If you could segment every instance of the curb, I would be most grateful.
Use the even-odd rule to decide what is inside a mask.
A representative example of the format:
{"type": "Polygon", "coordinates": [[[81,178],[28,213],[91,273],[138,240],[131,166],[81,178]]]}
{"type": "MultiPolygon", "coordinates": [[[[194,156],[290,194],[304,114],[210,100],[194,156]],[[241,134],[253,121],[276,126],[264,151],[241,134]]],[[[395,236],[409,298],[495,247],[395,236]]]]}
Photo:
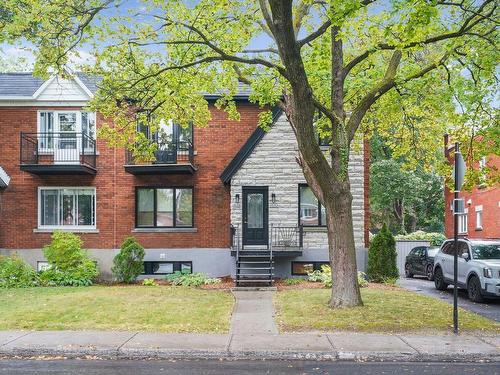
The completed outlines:
{"type": "Polygon", "coordinates": [[[0,349],[0,359],[43,357],[45,359],[55,358],[78,359],[129,360],[173,360],[193,359],[208,360],[212,359],[223,360],[302,360],[356,362],[387,362],[391,361],[420,362],[460,362],[464,363],[479,362],[500,362],[500,355],[469,354],[465,355],[428,355],[409,353],[367,352],[333,351],[328,352],[296,351],[221,351],[199,350],[177,350],[107,349],[16,349],[10,350],[0,349]]]}

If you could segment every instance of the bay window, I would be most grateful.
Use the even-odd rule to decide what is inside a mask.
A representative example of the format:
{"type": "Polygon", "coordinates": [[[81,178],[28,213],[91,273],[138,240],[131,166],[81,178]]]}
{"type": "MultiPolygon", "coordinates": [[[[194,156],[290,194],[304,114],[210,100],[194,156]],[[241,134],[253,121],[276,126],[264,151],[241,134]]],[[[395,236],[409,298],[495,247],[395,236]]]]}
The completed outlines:
{"type": "Polygon", "coordinates": [[[43,187],[39,189],[38,205],[39,210],[38,228],[59,229],[95,229],[96,225],[96,201],[95,197],[96,193],[95,188],[80,187],[76,188],[72,187],[65,188],[53,187],[43,187]]]}
{"type": "Polygon", "coordinates": [[[136,189],[136,227],[157,227],[161,228],[176,227],[193,227],[193,191],[192,187],[160,188],[141,187],[136,189]]]}

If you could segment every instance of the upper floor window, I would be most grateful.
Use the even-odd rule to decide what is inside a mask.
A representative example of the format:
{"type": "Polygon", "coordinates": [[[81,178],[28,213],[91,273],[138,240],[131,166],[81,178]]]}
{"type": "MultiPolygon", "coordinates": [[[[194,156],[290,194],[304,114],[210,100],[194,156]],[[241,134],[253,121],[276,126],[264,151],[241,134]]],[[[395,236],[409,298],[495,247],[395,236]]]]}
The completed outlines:
{"type": "Polygon", "coordinates": [[[306,226],[326,226],[326,215],[324,207],[321,205],[308,185],[302,184],[299,187],[299,224],[306,226]]]}
{"type": "Polygon", "coordinates": [[[142,187],[136,189],[136,227],[193,227],[193,190],[191,187],[185,188],[158,188],[142,187]]]}
{"type": "Polygon", "coordinates": [[[482,230],[483,228],[483,206],[481,205],[482,206],[477,206],[475,207],[476,217],[476,230],[482,230]]]}
{"type": "Polygon", "coordinates": [[[81,146],[85,148],[93,147],[93,142],[96,138],[96,118],[95,113],[89,112],[62,110],[64,111],[42,111],[38,112],[38,137],[39,149],[47,151],[51,151],[55,148],[63,148],[66,146],[60,143],[74,144],[76,139],[82,136],[81,146]]]}
{"type": "Polygon", "coordinates": [[[468,211],[469,210],[465,209],[465,213],[463,214],[458,215],[458,233],[461,234],[466,234],[468,230],[468,211]]]}
{"type": "Polygon", "coordinates": [[[95,229],[96,225],[96,190],[92,187],[80,187],[76,188],[72,187],[65,188],[55,187],[41,187],[39,190],[38,205],[39,217],[38,224],[39,228],[62,229],[69,229],[73,228],[82,229],[95,229]]]}
{"type": "Polygon", "coordinates": [[[192,124],[186,127],[176,124],[171,120],[165,121],[161,119],[157,131],[153,132],[148,125],[137,122],[137,131],[143,134],[148,139],[161,145],[180,144],[186,143],[193,144],[193,128],[192,124]]]}

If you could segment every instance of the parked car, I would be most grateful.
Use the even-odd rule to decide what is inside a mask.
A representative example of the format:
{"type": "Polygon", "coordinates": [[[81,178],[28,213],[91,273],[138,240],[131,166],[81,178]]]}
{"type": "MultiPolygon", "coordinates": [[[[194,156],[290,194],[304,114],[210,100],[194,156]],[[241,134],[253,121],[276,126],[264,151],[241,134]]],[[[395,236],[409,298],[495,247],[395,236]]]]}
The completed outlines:
{"type": "MultiPolygon", "coordinates": [[[[460,239],[458,242],[458,274],[457,272],[458,287],[467,289],[469,299],[475,302],[483,302],[485,298],[491,298],[500,297],[500,240],[492,240],[460,239]]],[[[453,284],[454,268],[454,240],[447,240],[442,245],[434,260],[434,276],[435,288],[439,290],[443,290],[447,289],[448,285],[453,284]]]]}
{"type": "Polygon", "coordinates": [[[421,275],[425,276],[432,281],[434,277],[433,271],[434,265],[434,258],[438,251],[439,251],[439,247],[420,246],[412,249],[406,257],[405,264],[405,275],[407,278],[411,278],[415,275],[421,275]]]}

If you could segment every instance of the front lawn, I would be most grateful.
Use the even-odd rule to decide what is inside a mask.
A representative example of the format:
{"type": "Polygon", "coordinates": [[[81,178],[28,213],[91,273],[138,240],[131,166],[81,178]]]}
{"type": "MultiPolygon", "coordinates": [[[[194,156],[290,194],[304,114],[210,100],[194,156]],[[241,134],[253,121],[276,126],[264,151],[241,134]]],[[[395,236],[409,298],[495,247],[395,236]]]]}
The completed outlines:
{"type": "MultiPolygon", "coordinates": [[[[331,290],[325,289],[306,289],[284,290],[277,293],[275,300],[277,315],[277,321],[282,331],[336,331],[385,332],[445,331],[449,332],[452,321],[452,306],[447,303],[398,288],[369,287],[362,289],[363,307],[359,307],[333,310],[327,306],[331,290]]],[[[460,326],[461,330],[476,331],[482,330],[492,333],[500,332],[500,324],[470,312],[459,309],[460,326]]]]}
{"type": "Polygon", "coordinates": [[[158,286],[154,287],[138,286],[93,286],[91,287],[64,287],[16,289],[0,289],[0,330],[22,329],[39,330],[131,330],[165,332],[194,332],[223,333],[228,332],[233,303],[233,298],[230,292],[179,287],[158,286]]]}

